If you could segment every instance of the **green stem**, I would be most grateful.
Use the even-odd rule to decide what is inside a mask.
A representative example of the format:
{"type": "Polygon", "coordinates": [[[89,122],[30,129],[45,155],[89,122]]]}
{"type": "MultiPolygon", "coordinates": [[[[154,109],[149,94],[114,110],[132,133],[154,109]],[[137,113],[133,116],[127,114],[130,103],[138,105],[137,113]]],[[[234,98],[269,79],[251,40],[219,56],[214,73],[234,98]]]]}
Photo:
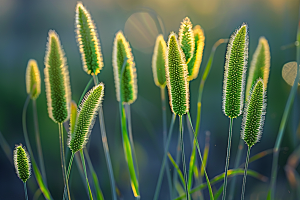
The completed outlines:
{"type": "Polygon", "coordinates": [[[247,155],[246,159],[245,168],[243,180],[242,192],[241,196],[241,200],[244,200],[244,196],[245,190],[246,180],[248,165],[249,161],[250,151],[251,147],[248,147],[247,155]]]}
{"type": "Polygon", "coordinates": [[[182,116],[179,116],[180,126],[179,124],[180,134],[181,147],[182,151],[182,159],[183,167],[185,182],[185,189],[187,197],[187,200],[191,199],[190,198],[189,191],[187,184],[188,182],[187,180],[187,176],[185,158],[184,148],[183,133],[182,120],[182,116]]]}
{"type": "MultiPolygon", "coordinates": [[[[180,132],[180,128],[179,130],[177,142],[176,149],[176,155],[175,162],[179,167],[180,163],[180,161],[181,149],[182,151],[181,146],[180,139],[181,137],[180,132]]],[[[178,176],[178,174],[175,169],[173,172],[173,183],[174,189],[173,193],[174,197],[173,195],[174,198],[177,194],[176,191],[176,187],[178,176]]]]}
{"type": "Polygon", "coordinates": [[[224,181],[223,190],[222,200],[225,200],[226,198],[226,194],[227,180],[227,176],[229,164],[230,154],[231,145],[232,131],[233,122],[233,118],[230,118],[230,122],[229,133],[228,139],[227,154],[226,160],[225,171],[224,181]]]}
{"type": "Polygon", "coordinates": [[[1,132],[0,130],[0,145],[2,148],[4,152],[11,164],[12,165],[14,165],[12,159],[13,155],[12,157],[11,149],[9,145],[4,137],[1,132]]]}
{"type": "MultiPolygon", "coordinates": [[[[99,114],[99,119],[101,134],[102,142],[104,150],[106,161],[107,166],[109,173],[111,188],[112,196],[113,200],[117,200],[116,189],[115,185],[115,181],[112,167],[109,150],[106,133],[104,118],[102,105],[101,107],[100,105],[99,114]]],[[[95,85],[98,85],[99,81],[97,76],[93,75],[95,85]]]]}
{"type": "MultiPolygon", "coordinates": [[[[58,123],[59,129],[59,135],[60,149],[61,165],[62,169],[62,173],[63,177],[64,185],[66,185],[66,175],[65,177],[66,173],[65,160],[64,150],[64,146],[63,131],[62,123],[58,123]]],[[[69,191],[68,192],[69,194],[69,191]]]]}
{"type": "Polygon", "coordinates": [[[176,116],[174,113],[172,119],[170,126],[167,140],[164,150],[164,155],[158,179],[156,186],[154,198],[154,200],[157,200],[158,198],[161,186],[163,175],[166,161],[167,155],[168,150],[171,139],[172,134],[173,130],[174,123],[176,118],[176,116]]]}
{"type": "MultiPolygon", "coordinates": [[[[234,169],[237,169],[239,166],[240,161],[241,157],[244,147],[244,141],[243,139],[239,139],[239,143],[237,153],[236,159],[235,160],[234,169]]],[[[233,199],[235,190],[236,181],[236,177],[235,175],[232,179],[232,181],[230,185],[229,200],[232,199],[233,199]]]]}
{"type": "MultiPolygon", "coordinates": [[[[278,160],[279,154],[279,150],[283,136],[286,125],[286,122],[293,104],[297,89],[300,77],[300,66],[299,68],[300,62],[300,45],[298,45],[297,48],[297,75],[295,79],[294,83],[292,87],[285,107],[281,122],[274,149],[273,159],[271,177],[271,194],[270,198],[273,199],[275,198],[275,189],[277,176],[278,160]]],[[[300,8],[299,11],[299,18],[298,22],[297,39],[298,44],[300,44],[300,8]]]]}
{"type": "Polygon", "coordinates": [[[47,182],[45,169],[43,156],[41,144],[40,137],[38,121],[37,111],[36,104],[36,100],[32,100],[33,112],[34,123],[36,139],[38,154],[40,167],[41,169],[42,176],[44,180],[46,185],[47,185],[47,182]]]}
{"type": "MultiPolygon", "coordinates": [[[[165,91],[165,87],[160,87],[161,95],[162,112],[163,128],[163,144],[164,148],[166,146],[167,136],[167,125],[166,108],[166,104],[165,91]]],[[[167,161],[165,168],[168,182],[170,195],[170,198],[172,198],[172,184],[171,177],[169,169],[169,165],[167,161]]]]}
{"type": "Polygon", "coordinates": [[[92,200],[93,200],[93,198],[90,187],[87,175],[86,169],[85,160],[82,148],[80,151],[81,159],[82,163],[85,176],[87,185],[88,186],[89,194],[89,199],[92,200]]]}
{"type": "Polygon", "coordinates": [[[69,162],[68,169],[66,175],[66,183],[64,187],[63,199],[65,199],[67,189],[69,186],[68,187],[68,182],[69,178],[72,165],[74,156],[75,154],[72,152],[69,162]]]}
{"type": "Polygon", "coordinates": [[[25,195],[25,199],[28,200],[28,196],[27,191],[26,182],[22,182],[24,183],[24,189],[25,195]]]}
{"type": "Polygon", "coordinates": [[[93,76],[87,84],[78,102],[78,106],[79,106],[82,100],[90,86],[93,80],[93,76]]]}

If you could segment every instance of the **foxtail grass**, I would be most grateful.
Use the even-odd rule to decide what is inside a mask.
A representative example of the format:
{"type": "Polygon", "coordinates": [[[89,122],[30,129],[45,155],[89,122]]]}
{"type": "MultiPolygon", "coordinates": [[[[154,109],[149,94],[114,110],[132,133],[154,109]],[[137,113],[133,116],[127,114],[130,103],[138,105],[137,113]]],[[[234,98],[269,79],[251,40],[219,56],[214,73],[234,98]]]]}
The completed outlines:
{"type": "Polygon", "coordinates": [[[194,33],[192,28],[192,24],[189,18],[187,17],[186,17],[181,24],[178,35],[178,42],[182,50],[184,56],[183,57],[185,64],[189,63],[193,56],[195,47],[194,37],[194,33]]]}
{"type": "Polygon", "coordinates": [[[266,108],[264,80],[260,78],[259,78],[253,87],[247,100],[243,116],[243,121],[242,126],[241,137],[245,142],[248,146],[247,156],[246,159],[244,176],[242,189],[241,200],[244,200],[244,197],[246,181],[247,171],[250,153],[250,150],[253,145],[259,141],[261,136],[263,127],[264,119],[266,108]]]}
{"type": "Polygon", "coordinates": [[[230,153],[232,133],[233,119],[238,117],[242,112],[243,105],[244,99],[244,85],[246,73],[247,60],[248,56],[248,27],[246,24],[242,24],[242,26],[233,33],[228,43],[226,56],[224,76],[223,85],[223,110],[224,114],[230,118],[229,131],[227,150],[227,155],[226,160],[224,182],[224,186],[222,198],[224,200],[226,199],[227,175],[229,164],[230,153]]]}
{"type": "Polygon", "coordinates": [[[26,185],[26,181],[30,178],[31,172],[31,166],[29,154],[26,152],[25,147],[22,146],[22,144],[16,146],[13,154],[14,158],[14,163],[16,171],[18,177],[23,181],[24,185],[25,199],[28,200],[27,190],[26,185]]]}

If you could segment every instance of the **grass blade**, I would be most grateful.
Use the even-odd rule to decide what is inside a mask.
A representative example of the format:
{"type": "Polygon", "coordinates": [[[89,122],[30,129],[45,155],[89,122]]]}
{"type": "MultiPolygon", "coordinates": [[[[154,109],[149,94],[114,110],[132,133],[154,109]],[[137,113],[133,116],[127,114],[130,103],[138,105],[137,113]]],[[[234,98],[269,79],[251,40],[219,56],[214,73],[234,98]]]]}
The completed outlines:
{"type": "Polygon", "coordinates": [[[176,172],[177,172],[184,187],[186,187],[185,181],[182,173],[178,166],[172,157],[170,153],[168,153],[169,160],[170,160],[176,170],[176,172]]]}
{"type": "Polygon", "coordinates": [[[88,187],[89,195],[89,199],[92,200],[93,200],[93,196],[91,191],[88,179],[86,169],[85,160],[82,148],[80,151],[81,159],[82,163],[85,176],[87,185],[88,187]]]}
{"type": "Polygon", "coordinates": [[[4,152],[11,164],[13,164],[12,157],[11,149],[10,148],[6,140],[3,136],[0,130],[0,145],[2,148],[4,152]]]}

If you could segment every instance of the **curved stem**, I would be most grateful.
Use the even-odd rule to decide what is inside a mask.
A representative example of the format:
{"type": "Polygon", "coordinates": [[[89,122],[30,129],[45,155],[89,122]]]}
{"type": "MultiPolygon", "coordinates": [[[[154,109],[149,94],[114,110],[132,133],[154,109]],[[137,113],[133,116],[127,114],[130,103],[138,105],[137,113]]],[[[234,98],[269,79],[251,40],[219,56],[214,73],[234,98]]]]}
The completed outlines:
{"type": "Polygon", "coordinates": [[[75,154],[72,152],[71,156],[69,161],[68,170],[66,174],[66,185],[64,187],[63,199],[65,199],[66,191],[69,186],[68,187],[68,182],[69,178],[72,165],[74,156],[75,154]]]}
{"type": "MultiPolygon", "coordinates": [[[[61,165],[62,169],[62,173],[63,177],[64,185],[66,185],[66,171],[65,162],[64,147],[63,131],[62,123],[60,123],[58,124],[59,128],[59,135],[60,149],[61,165]]],[[[69,195],[69,190],[68,193],[69,195]]]]}
{"type": "Polygon", "coordinates": [[[27,191],[26,182],[22,182],[24,183],[24,189],[25,195],[25,199],[28,200],[28,196],[27,191]]]}
{"type": "Polygon", "coordinates": [[[187,198],[187,200],[191,199],[190,198],[189,191],[187,184],[188,183],[187,180],[187,176],[185,158],[184,148],[183,133],[182,120],[182,116],[179,116],[180,126],[179,124],[180,134],[181,147],[182,151],[182,159],[183,167],[185,182],[185,187],[187,198]]]}
{"type": "Polygon", "coordinates": [[[246,160],[244,174],[243,181],[242,192],[241,196],[241,200],[244,200],[244,196],[245,190],[246,180],[248,165],[249,161],[250,151],[251,147],[248,147],[247,155],[246,160]]]}
{"type": "Polygon", "coordinates": [[[171,139],[172,134],[173,130],[174,123],[176,118],[176,116],[174,113],[172,119],[170,126],[167,140],[164,151],[164,155],[158,179],[156,186],[154,197],[153,199],[156,200],[158,199],[159,194],[161,186],[164,171],[167,155],[168,150],[171,139]]]}
{"type": "Polygon", "coordinates": [[[87,84],[78,102],[78,106],[79,106],[82,100],[90,86],[93,80],[93,76],[87,84]]]}
{"type": "MultiPolygon", "coordinates": [[[[102,142],[104,150],[106,162],[109,173],[110,181],[112,196],[113,200],[117,200],[116,189],[115,185],[115,181],[112,167],[109,150],[106,133],[104,118],[102,105],[101,107],[100,105],[99,114],[99,119],[101,134],[102,142]]],[[[98,78],[97,76],[93,75],[95,85],[97,85],[99,83],[98,78]]]]}
{"type": "Polygon", "coordinates": [[[225,171],[224,181],[223,190],[222,200],[225,200],[226,198],[226,194],[227,180],[227,176],[229,164],[230,154],[231,144],[232,132],[233,118],[230,118],[230,122],[229,133],[228,139],[227,154],[226,160],[225,171]]]}
{"type": "Polygon", "coordinates": [[[82,148],[80,151],[81,159],[82,163],[85,176],[87,185],[88,186],[89,194],[89,199],[92,200],[93,200],[93,198],[90,187],[87,175],[86,169],[85,160],[82,148]]]}
{"type": "MultiPolygon", "coordinates": [[[[176,155],[175,162],[179,167],[180,163],[180,157],[182,149],[181,148],[181,142],[180,138],[181,138],[180,132],[180,128],[179,130],[177,142],[176,149],[176,155]]],[[[174,197],[177,195],[176,188],[177,181],[178,177],[178,174],[176,170],[174,170],[173,173],[173,183],[174,189],[173,193],[174,197]]]]}
{"type": "Polygon", "coordinates": [[[41,169],[42,176],[44,180],[46,185],[47,185],[47,182],[45,169],[43,156],[41,144],[40,137],[38,121],[37,111],[36,104],[36,100],[32,100],[33,112],[34,123],[35,131],[36,140],[38,153],[40,167],[41,169]]]}

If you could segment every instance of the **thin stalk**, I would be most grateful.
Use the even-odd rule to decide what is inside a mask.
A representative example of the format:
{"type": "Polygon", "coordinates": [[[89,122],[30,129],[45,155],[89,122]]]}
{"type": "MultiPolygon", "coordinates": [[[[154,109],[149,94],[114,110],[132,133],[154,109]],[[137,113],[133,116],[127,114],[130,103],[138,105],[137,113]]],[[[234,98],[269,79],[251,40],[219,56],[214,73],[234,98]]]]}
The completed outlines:
{"type": "MultiPolygon", "coordinates": [[[[180,128],[179,130],[177,142],[176,149],[176,155],[175,162],[179,167],[180,163],[181,147],[180,138],[181,137],[180,132],[180,128]]],[[[173,196],[174,194],[173,198],[177,195],[176,190],[176,186],[177,182],[178,174],[175,169],[173,172],[173,185],[175,189],[173,191],[173,196]]]]}
{"type": "MultiPolygon", "coordinates": [[[[295,79],[294,83],[291,89],[285,108],[282,119],[281,121],[279,130],[274,149],[273,159],[271,177],[271,189],[270,198],[274,200],[275,194],[275,189],[277,176],[278,160],[279,154],[279,150],[283,136],[286,125],[286,122],[293,104],[297,89],[300,77],[300,71],[299,73],[300,67],[299,68],[300,62],[300,45],[298,45],[297,48],[297,75],[295,79]]],[[[298,44],[300,44],[300,7],[299,10],[299,16],[298,25],[297,36],[296,41],[297,39],[298,44]]]]}
{"type": "Polygon", "coordinates": [[[39,162],[43,179],[44,179],[46,186],[47,184],[47,182],[45,169],[43,156],[41,144],[40,137],[38,121],[37,110],[36,104],[36,100],[32,100],[33,112],[34,123],[36,139],[37,148],[38,152],[39,162]]]}
{"type": "Polygon", "coordinates": [[[69,161],[68,169],[66,175],[66,183],[64,187],[63,199],[65,199],[66,193],[68,186],[68,182],[69,178],[72,165],[74,156],[76,154],[72,153],[69,161]]]}
{"type": "Polygon", "coordinates": [[[244,196],[245,190],[246,180],[248,165],[249,161],[250,151],[251,147],[248,147],[247,155],[246,159],[245,168],[243,180],[242,192],[241,196],[241,200],[244,200],[244,196]]]}
{"type": "Polygon", "coordinates": [[[226,194],[227,180],[227,176],[229,164],[230,154],[231,145],[232,131],[233,122],[233,118],[230,118],[229,134],[228,138],[227,155],[226,159],[225,172],[224,180],[223,191],[222,200],[225,200],[226,198],[226,194]]]}
{"type": "MultiPolygon", "coordinates": [[[[101,107],[100,105],[99,114],[99,119],[101,134],[102,142],[104,150],[106,161],[107,166],[109,173],[111,188],[112,196],[113,200],[117,200],[117,196],[116,192],[115,181],[112,167],[109,150],[106,133],[104,118],[102,105],[101,107]]],[[[97,76],[93,75],[93,77],[95,85],[98,85],[99,81],[97,76]]]]}
{"type": "Polygon", "coordinates": [[[187,200],[191,199],[190,198],[189,191],[187,184],[188,183],[187,179],[187,176],[185,158],[184,148],[183,133],[182,120],[182,116],[179,116],[180,124],[179,122],[180,126],[179,124],[180,134],[181,147],[182,151],[182,159],[183,167],[185,182],[185,189],[187,196],[187,200]]]}
{"type": "Polygon", "coordinates": [[[169,145],[170,143],[173,130],[174,123],[177,115],[173,114],[172,119],[170,126],[167,141],[164,150],[164,155],[158,179],[156,186],[154,198],[152,199],[157,200],[159,195],[159,194],[163,177],[164,170],[167,156],[169,145]]]}
{"type": "MultiPolygon", "coordinates": [[[[160,87],[161,95],[162,112],[163,128],[163,144],[164,148],[166,146],[167,136],[167,125],[166,108],[166,104],[165,91],[165,87],[160,87]]],[[[170,194],[170,198],[172,198],[172,184],[171,177],[169,169],[169,165],[167,161],[166,166],[166,172],[169,188],[170,194]]]]}
{"type": "Polygon", "coordinates": [[[0,145],[2,148],[9,161],[11,164],[12,166],[13,164],[12,157],[13,157],[11,152],[12,152],[10,147],[3,135],[2,134],[0,130],[0,145]]]}
{"type": "Polygon", "coordinates": [[[82,100],[90,86],[93,80],[93,76],[87,84],[78,102],[78,105],[76,106],[79,106],[82,100]]]}
{"type": "Polygon", "coordinates": [[[82,148],[80,151],[81,159],[82,163],[85,176],[87,185],[88,186],[89,194],[89,199],[92,200],[93,200],[93,198],[89,183],[86,170],[85,160],[82,148]]]}
{"type": "Polygon", "coordinates": [[[26,182],[22,182],[24,183],[24,189],[25,195],[25,199],[28,200],[28,196],[27,191],[26,182]]]}
{"type": "MultiPolygon", "coordinates": [[[[240,138],[239,141],[238,149],[237,151],[237,155],[235,160],[234,169],[237,169],[239,166],[240,161],[241,157],[244,147],[244,140],[240,138]]],[[[236,177],[235,175],[232,179],[232,181],[230,185],[229,200],[232,199],[233,199],[235,190],[236,181],[236,177]]]]}

